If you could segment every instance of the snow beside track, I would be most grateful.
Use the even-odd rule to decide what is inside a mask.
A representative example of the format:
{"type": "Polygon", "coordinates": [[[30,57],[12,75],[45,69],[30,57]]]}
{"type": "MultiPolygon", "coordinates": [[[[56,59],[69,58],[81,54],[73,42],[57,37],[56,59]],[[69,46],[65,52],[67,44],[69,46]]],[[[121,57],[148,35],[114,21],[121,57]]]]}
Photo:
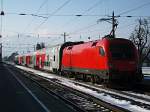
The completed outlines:
{"type": "MultiPolygon", "coordinates": [[[[35,70],[21,66],[15,66],[26,71],[29,71],[41,76],[52,79],[57,79],[60,83],[65,85],[69,87],[71,87],[78,90],[89,94],[93,96],[95,96],[95,97],[107,102],[112,104],[113,105],[117,105],[115,106],[121,107],[134,112],[150,112],[150,110],[148,110],[144,108],[140,107],[136,105],[131,104],[131,102],[130,101],[122,100],[115,98],[114,98],[111,96],[107,94],[103,93],[98,93],[98,92],[91,89],[85,88],[87,87],[80,86],[74,83],[76,82],[62,77],[61,77],[48,73],[44,73],[40,71],[36,70],[35,70]]],[[[134,98],[132,98],[133,100],[148,104],[150,105],[149,102],[147,102],[134,98]]],[[[106,91],[110,93],[117,94],[117,95],[119,94],[111,91],[110,91],[102,89],[101,90],[106,92],[106,91]]],[[[125,97],[125,95],[122,95],[122,97],[125,97]]],[[[127,95],[126,98],[128,97],[129,98],[127,95]]],[[[100,88],[99,89],[100,91],[100,88]]]]}
{"type": "Polygon", "coordinates": [[[142,67],[142,73],[145,74],[149,74],[150,76],[150,67],[142,67]]]}

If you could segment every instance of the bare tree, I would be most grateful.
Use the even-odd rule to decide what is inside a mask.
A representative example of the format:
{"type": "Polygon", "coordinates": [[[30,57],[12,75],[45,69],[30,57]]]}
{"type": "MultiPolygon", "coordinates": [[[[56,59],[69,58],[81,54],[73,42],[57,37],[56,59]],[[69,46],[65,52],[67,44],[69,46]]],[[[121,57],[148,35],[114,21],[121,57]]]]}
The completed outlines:
{"type": "Polygon", "coordinates": [[[42,49],[41,48],[41,46],[38,42],[36,45],[36,50],[42,49]]]}
{"type": "Polygon", "coordinates": [[[39,43],[41,44],[37,43],[36,46],[36,50],[38,50],[44,48],[45,48],[45,43],[43,42],[39,43]]]}
{"type": "Polygon", "coordinates": [[[150,53],[150,19],[138,19],[138,23],[135,28],[133,32],[131,34],[130,39],[136,46],[138,50],[139,54],[139,60],[140,58],[139,62],[139,66],[142,67],[142,65],[146,58],[148,58],[148,56],[150,53]]]}

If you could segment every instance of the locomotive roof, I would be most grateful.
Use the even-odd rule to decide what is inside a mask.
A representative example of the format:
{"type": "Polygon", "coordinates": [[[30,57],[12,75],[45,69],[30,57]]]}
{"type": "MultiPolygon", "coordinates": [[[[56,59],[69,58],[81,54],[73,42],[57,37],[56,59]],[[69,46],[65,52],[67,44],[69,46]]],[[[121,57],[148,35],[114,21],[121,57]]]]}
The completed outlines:
{"type": "MultiPolygon", "coordinates": [[[[105,39],[112,40],[127,40],[129,39],[121,38],[107,38],[105,39]]],[[[103,37],[103,39],[104,39],[104,38],[103,37]]]]}

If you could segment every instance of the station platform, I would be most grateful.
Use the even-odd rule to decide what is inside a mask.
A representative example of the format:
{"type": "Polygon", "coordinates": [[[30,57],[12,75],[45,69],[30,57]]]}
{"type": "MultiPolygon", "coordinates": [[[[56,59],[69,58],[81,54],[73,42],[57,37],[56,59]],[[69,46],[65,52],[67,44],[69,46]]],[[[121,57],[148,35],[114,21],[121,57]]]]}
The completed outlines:
{"type": "Polygon", "coordinates": [[[14,75],[18,73],[11,71],[10,73],[9,67],[8,69],[6,64],[0,63],[0,112],[72,112],[76,111],[74,110],[67,105],[62,101],[61,100],[47,94],[42,91],[36,87],[32,86],[33,89],[32,90],[19,82],[14,75]],[[33,93],[38,93],[38,95],[37,96],[33,93]],[[35,92],[32,92],[33,91],[35,92]]]}

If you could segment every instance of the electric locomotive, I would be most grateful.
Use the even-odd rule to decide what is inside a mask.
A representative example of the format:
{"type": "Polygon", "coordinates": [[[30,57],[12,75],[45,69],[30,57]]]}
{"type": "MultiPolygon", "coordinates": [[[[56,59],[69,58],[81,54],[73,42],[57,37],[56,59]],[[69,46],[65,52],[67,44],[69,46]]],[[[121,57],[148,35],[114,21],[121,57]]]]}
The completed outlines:
{"type": "Polygon", "coordinates": [[[74,45],[66,47],[63,51],[62,62],[62,69],[61,67],[62,72],[76,74],[80,74],[83,78],[85,80],[90,76],[93,82],[98,82],[102,81],[106,82],[117,81],[131,81],[129,82],[137,81],[141,81],[143,76],[142,77],[142,73],[140,73],[138,63],[139,63],[138,54],[137,50],[133,43],[129,40],[120,38],[108,38],[106,37],[101,40],[92,41],[83,43],[83,44],[74,45]]]}

